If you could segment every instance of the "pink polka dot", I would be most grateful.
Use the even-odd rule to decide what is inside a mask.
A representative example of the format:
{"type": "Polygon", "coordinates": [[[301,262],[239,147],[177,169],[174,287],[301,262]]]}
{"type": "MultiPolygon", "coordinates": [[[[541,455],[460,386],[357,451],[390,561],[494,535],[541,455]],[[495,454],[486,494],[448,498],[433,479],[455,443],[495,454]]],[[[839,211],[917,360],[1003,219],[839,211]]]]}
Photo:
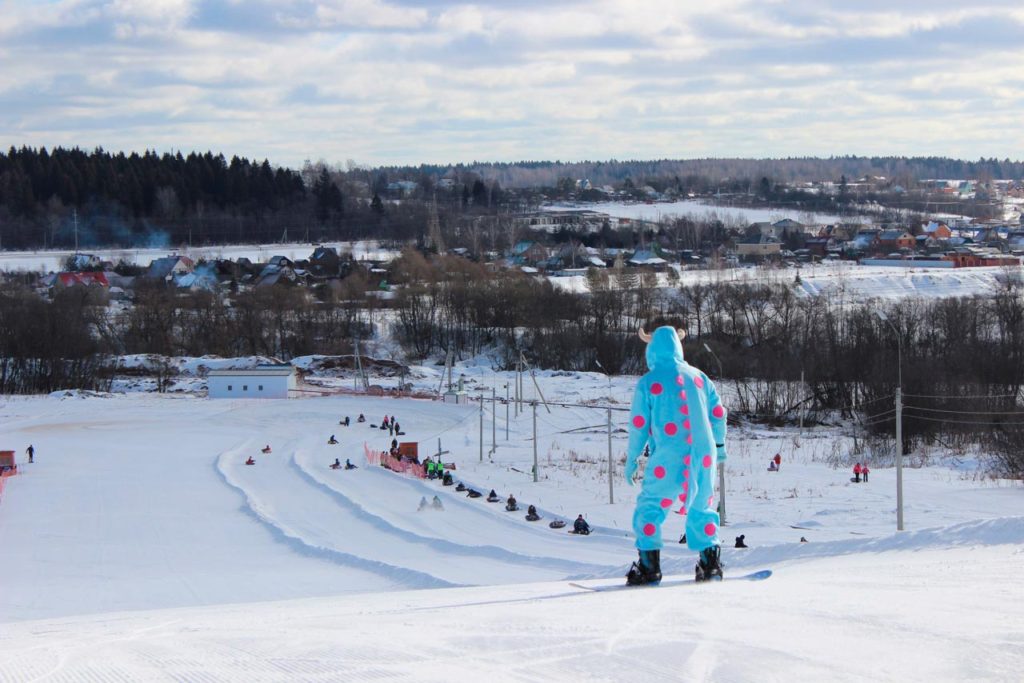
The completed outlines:
{"type": "Polygon", "coordinates": [[[684,490],[688,490],[688,482],[686,481],[684,481],[682,485],[682,486],[684,490]]]}
{"type": "Polygon", "coordinates": [[[689,430],[691,429],[691,424],[689,419],[685,419],[683,423],[683,425],[684,429],[689,430]]]}
{"type": "Polygon", "coordinates": [[[691,457],[690,455],[686,455],[683,460],[684,464],[686,465],[690,465],[691,463],[691,457]]]}
{"type": "Polygon", "coordinates": [[[712,459],[710,455],[705,455],[703,458],[702,463],[705,468],[710,468],[712,464],[712,459]]]}
{"type": "Polygon", "coordinates": [[[704,381],[702,377],[698,376],[695,376],[693,382],[694,380],[694,384],[698,389],[702,389],[704,385],[704,381]]]}
{"type": "Polygon", "coordinates": [[[661,500],[661,507],[666,508],[670,507],[671,506],[673,501],[669,498],[665,498],[661,500]]]}
{"type": "Polygon", "coordinates": [[[684,383],[684,379],[682,375],[678,375],[676,379],[676,381],[677,385],[682,386],[684,383]]]}
{"type": "Polygon", "coordinates": [[[716,534],[717,528],[715,524],[710,522],[704,526],[704,531],[708,537],[712,537],[716,534]]]}
{"type": "Polygon", "coordinates": [[[645,426],[646,422],[643,416],[637,415],[632,420],[633,425],[637,428],[642,428],[645,426]]]}
{"type": "Polygon", "coordinates": [[[714,417],[719,419],[723,418],[725,414],[725,409],[720,405],[718,405],[713,408],[712,413],[714,417]]]}
{"type": "Polygon", "coordinates": [[[660,479],[665,477],[666,471],[664,467],[659,465],[654,468],[653,472],[656,478],[660,479]]]}
{"type": "Polygon", "coordinates": [[[684,468],[683,475],[684,480],[686,480],[689,476],[689,470],[684,468]]]}
{"type": "Polygon", "coordinates": [[[677,512],[677,514],[682,515],[686,515],[686,509],[685,507],[681,507],[677,512]]]}
{"type": "Polygon", "coordinates": [[[711,496],[709,496],[708,503],[708,507],[713,507],[714,498],[713,495],[711,496]]]}
{"type": "Polygon", "coordinates": [[[688,406],[684,404],[684,405],[681,406],[680,411],[683,415],[689,415],[689,410],[688,406]]]}
{"type": "Polygon", "coordinates": [[[678,496],[680,502],[684,503],[686,502],[687,494],[683,493],[678,496]]]}
{"type": "Polygon", "coordinates": [[[661,384],[656,382],[651,385],[650,391],[652,395],[659,395],[663,392],[663,388],[661,384]]]}
{"type": "Polygon", "coordinates": [[[675,423],[670,423],[665,424],[664,430],[667,435],[672,436],[676,434],[678,429],[675,423]]]}
{"type": "Polygon", "coordinates": [[[692,445],[693,441],[693,439],[692,435],[688,435],[686,438],[686,443],[692,445]]]}
{"type": "Polygon", "coordinates": [[[685,401],[687,400],[687,396],[685,390],[681,391],[680,390],[679,396],[681,400],[685,401]]]}
{"type": "Polygon", "coordinates": [[[655,525],[651,523],[646,523],[643,528],[643,533],[647,536],[651,536],[655,534],[656,529],[655,525]]]}

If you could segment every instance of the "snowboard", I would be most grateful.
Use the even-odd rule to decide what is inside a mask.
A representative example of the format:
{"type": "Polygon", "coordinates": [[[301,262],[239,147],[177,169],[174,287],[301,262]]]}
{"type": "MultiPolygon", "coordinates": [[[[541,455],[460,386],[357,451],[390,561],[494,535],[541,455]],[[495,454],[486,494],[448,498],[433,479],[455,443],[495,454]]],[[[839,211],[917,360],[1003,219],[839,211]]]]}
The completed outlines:
{"type": "MultiPolygon", "coordinates": [[[[688,585],[698,585],[694,578],[668,577],[661,580],[660,584],[649,584],[638,586],[632,586],[624,583],[612,585],[587,585],[570,581],[569,586],[593,592],[607,592],[631,589],[665,587],[672,587],[688,585]]],[[[767,569],[743,575],[735,576],[726,576],[721,580],[726,582],[737,581],[761,581],[770,577],[773,572],[767,569]]],[[[703,583],[716,583],[720,581],[700,582],[703,583]]]]}

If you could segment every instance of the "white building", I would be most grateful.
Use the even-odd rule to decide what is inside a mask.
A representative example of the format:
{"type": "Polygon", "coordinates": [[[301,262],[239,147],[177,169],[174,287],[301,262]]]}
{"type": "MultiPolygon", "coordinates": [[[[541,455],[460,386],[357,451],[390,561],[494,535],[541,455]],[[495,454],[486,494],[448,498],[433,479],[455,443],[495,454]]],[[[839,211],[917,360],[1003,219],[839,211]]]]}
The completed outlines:
{"type": "Polygon", "coordinates": [[[208,398],[288,398],[290,390],[296,389],[296,377],[294,367],[290,365],[261,365],[251,369],[235,370],[211,370],[208,374],[208,398]]]}

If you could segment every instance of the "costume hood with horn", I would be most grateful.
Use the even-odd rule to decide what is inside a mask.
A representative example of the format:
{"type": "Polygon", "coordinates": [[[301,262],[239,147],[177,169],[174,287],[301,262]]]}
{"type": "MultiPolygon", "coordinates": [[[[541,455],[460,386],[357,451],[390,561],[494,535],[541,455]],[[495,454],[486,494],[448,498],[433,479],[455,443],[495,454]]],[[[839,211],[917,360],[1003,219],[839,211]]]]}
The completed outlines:
{"type": "Polygon", "coordinates": [[[726,413],[713,384],[705,374],[685,361],[680,340],[685,334],[665,325],[649,335],[641,329],[640,336],[647,342],[646,359],[649,370],[640,380],[636,388],[630,414],[629,441],[625,472],[628,483],[632,485],[640,454],[648,445],[649,455],[633,520],[637,548],[642,552],[660,550],[662,546],[661,527],[669,511],[686,516],[686,538],[689,549],[700,551],[718,544],[719,517],[715,505],[715,467],[725,459],[726,413]]]}

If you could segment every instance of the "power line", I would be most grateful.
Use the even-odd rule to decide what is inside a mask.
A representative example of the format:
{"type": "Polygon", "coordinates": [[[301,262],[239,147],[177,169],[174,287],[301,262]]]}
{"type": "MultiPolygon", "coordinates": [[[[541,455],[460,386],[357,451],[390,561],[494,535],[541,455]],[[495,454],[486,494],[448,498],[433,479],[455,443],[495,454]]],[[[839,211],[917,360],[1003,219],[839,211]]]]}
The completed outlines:
{"type": "Polygon", "coordinates": [[[950,395],[921,395],[904,393],[903,396],[909,398],[951,399],[976,398],[1014,398],[1018,397],[1018,394],[1000,394],[950,395]]]}
{"type": "Polygon", "coordinates": [[[1002,411],[998,410],[978,411],[953,410],[907,405],[903,405],[905,409],[912,409],[930,412],[969,415],[1024,415],[1024,411],[1002,411]]]}
{"type": "Polygon", "coordinates": [[[910,415],[906,416],[910,419],[952,424],[960,424],[984,426],[1013,426],[1018,425],[1024,427],[1024,421],[1016,421],[1012,422],[1006,421],[1002,422],[980,421],[959,420],[943,418],[937,418],[915,415],[910,415]]]}

